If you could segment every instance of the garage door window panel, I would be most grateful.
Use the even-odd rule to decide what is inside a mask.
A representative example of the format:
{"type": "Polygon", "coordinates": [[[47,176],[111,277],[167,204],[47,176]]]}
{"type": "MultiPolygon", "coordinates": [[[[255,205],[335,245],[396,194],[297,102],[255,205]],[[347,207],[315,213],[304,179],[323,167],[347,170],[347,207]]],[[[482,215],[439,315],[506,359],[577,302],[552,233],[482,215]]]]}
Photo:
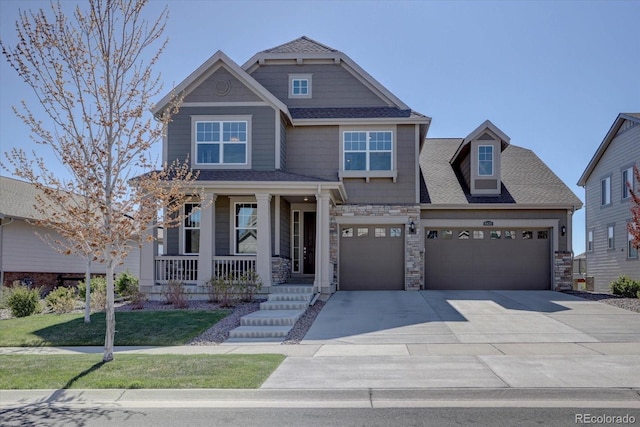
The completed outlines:
{"type": "Polygon", "coordinates": [[[484,231],[480,230],[474,230],[473,233],[473,238],[476,240],[484,239],[484,231]]]}
{"type": "Polygon", "coordinates": [[[377,238],[381,238],[386,237],[386,228],[375,228],[374,235],[377,238]]]}
{"type": "Polygon", "coordinates": [[[433,240],[438,239],[438,231],[436,230],[428,230],[427,233],[427,239],[433,240]]]}
{"type": "Polygon", "coordinates": [[[501,231],[496,230],[492,230],[490,233],[490,236],[491,240],[496,240],[501,239],[502,234],[501,231]]]}
{"type": "Polygon", "coordinates": [[[346,228],[342,230],[342,237],[345,238],[350,238],[354,236],[354,229],[352,228],[346,228]]]}
{"type": "Polygon", "coordinates": [[[458,234],[458,239],[461,240],[467,240],[470,238],[470,234],[469,230],[460,230],[458,234]]]}
{"type": "Polygon", "coordinates": [[[506,240],[515,240],[516,238],[516,231],[512,230],[507,230],[504,232],[504,236],[506,240]]]}
{"type": "Polygon", "coordinates": [[[369,229],[367,228],[358,228],[357,231],[357,237],[368,237],[369,231],[369,229]]]}
{"type": "Polygon", "coordinates": [[[402,235],[402,229],[399,227],[394,227],[390,228],[390,237],[395,238],[401,237],[402,235]]]}
{"type": "Polygon", "coordinates": [[[522,239],[525,240],[529,240],[533,239],[533,231],[527,230],[526,230],[522,232],[522,239]]]}

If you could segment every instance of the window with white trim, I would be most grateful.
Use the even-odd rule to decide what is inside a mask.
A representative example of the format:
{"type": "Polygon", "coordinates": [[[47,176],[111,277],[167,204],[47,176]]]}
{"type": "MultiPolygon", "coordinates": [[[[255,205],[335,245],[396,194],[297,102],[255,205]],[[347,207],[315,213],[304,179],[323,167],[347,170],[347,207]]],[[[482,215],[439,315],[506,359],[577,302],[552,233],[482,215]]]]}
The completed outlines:
{"type": "Polygon", "coordinates": [[[612,250],[614,249],[614,243],[615,229],[614,225],[608,225],[607,228],[607,249],[612,250]]]}
{"type": "Polygon", "coordinates": [[[236,202],[235,207],[234,232],[234,252],[236,255],[249,254],[257,254],[257,203],[252,203],[236,202]]]}
{"type": "Polygon", "coordinates": [[[589,230],[587,233],[587,251],[592,252],[593,250],[593,246],[594,234],[593,230],[589,230]]]}
{"type": "Polygon", "coordinates": [[[393,167],[393,131],[345,131],[343,134],[343,165],[345,171],[391,171],[393,167]]]}
{"type": "Polygon", "coordinates": [[[601,206],[611,205],[611,177],[609,176],[601,180],[601,206]]]}
{"type": "Polygon", "coordinates": [[[493,151],[494,147],[490,145],[479,145],[478,148],[478,176],[492,176],[494,173],[494,164],[493,151]]]}
{"type": "Polygon", "coordinates": [[[199,254],[200,224],[201,226],[201,212],[199,203],[185,203],[184,208],[183,236],[184,252],[186,254],[199,254]]]}
{"type": "Polygon", "coordinates": [[[248,162],[248,122],[240,120],[235,121],[207,121],[203,120],[195,122],[195,163],[198,165],[246,165],[248,162]]]}
{"type": "Polygon", "coordinates": [[[638,248],[635,247],[633,243],[633,236],[631,232],[628,232],[627,249],[627,258],[632,259],[637,259],[638,257],[638,248]]]}
{"type": "Polygon", "coordinates": [[[622,171],[622,199],[627,199],[631,197],[631,193],[634,189],[634,176],[633,169],[634,168],[630,167],[622,171]]]}
{"type": "Polygon", "coordinates": [[[289,74],[289,87],[288,94],[289,98],[312,98],[312,74],[289,74]]]}

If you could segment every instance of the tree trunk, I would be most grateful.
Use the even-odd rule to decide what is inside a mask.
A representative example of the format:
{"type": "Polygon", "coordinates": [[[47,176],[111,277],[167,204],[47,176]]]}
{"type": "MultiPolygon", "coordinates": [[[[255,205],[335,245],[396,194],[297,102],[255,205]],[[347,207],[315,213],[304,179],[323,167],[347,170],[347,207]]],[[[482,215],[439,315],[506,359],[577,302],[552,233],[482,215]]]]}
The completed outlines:
{"type": "Polygon", "coordinates": [[[107,275],[106,280],[107,287],[106,294],[106,304],[105,308],[106,322],[106,328],[105,343],[103,361],[106,362],[112,361],[114,357],[113,353],[114,349],[115,329],[114,295],[114,279],[115,265],[112,259],[107,259],[106,262],[107,267],[106,271],[107,275]]]}
{"type": "Polygon", "coordinates": [[[91,286],[90,280],[91,280],[90,274],[91,260],[89,257],[87,261],[85,276],[85,292],[86,290],[85,302],[84,323],[90,323],[91,321],[90,316],[91,312],[91,308],[90,304],[91,300],[90,296],[91,286]]]}

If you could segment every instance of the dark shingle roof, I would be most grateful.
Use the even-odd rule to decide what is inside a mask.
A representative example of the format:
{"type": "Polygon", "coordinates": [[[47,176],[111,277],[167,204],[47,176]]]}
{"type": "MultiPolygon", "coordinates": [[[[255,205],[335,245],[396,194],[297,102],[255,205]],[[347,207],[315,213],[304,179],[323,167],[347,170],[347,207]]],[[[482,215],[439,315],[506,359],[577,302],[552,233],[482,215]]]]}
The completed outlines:
{"type": "Polygon", "coordinates": [[[314,177],[301,175],[285,172],[278,170],[265,171],[245,170],[222,170],[200,169],[197,181],[252,181],[267,182],[271,181],[284,182],[329,182],[326,180],[314,177]]]}
{"type": "Polygon", "coordinates": [[[461,137],[456,139],[427,139],[420,155],[420,165],[425,181],[426,191],[421,192],[421,202],[433,204],[474,204],[495,203],[543,205],[568,205],[581,206],[583,202],[530,150],[512,145],[508,146],[501,154],[502,195],[498,197],[479,197],[471,195],[459,172],[449,162],[463,140],[461,137]]]}
{"type": "Polygon", "coordinates": [[[329,47],[309,38],[305,36],[286,43],[263,51],[265,53],[330,53],[337,52],[337,50],[329,47]]]}
{"type": "Polygon", "coordinates": [[[411,117],[412,111],[409,109],[401,109],[394,107],[351,107],[335,108],[330,107],[326,108],[290,108],[289,110],[293,119],[327,119],[358,118],[406,118],[411,117]]]}

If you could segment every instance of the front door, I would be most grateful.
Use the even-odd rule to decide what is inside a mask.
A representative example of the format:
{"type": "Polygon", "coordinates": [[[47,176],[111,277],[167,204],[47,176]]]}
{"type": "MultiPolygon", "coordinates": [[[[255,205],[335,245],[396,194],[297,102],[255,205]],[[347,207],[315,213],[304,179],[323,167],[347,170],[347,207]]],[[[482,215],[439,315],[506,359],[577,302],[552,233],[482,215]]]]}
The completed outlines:
{"type": "Polygon", "coordinates": [[[315,274],[315,255],[316,233],[316,212],[304,212],[303,219],[303,274],[315,274]]]}

